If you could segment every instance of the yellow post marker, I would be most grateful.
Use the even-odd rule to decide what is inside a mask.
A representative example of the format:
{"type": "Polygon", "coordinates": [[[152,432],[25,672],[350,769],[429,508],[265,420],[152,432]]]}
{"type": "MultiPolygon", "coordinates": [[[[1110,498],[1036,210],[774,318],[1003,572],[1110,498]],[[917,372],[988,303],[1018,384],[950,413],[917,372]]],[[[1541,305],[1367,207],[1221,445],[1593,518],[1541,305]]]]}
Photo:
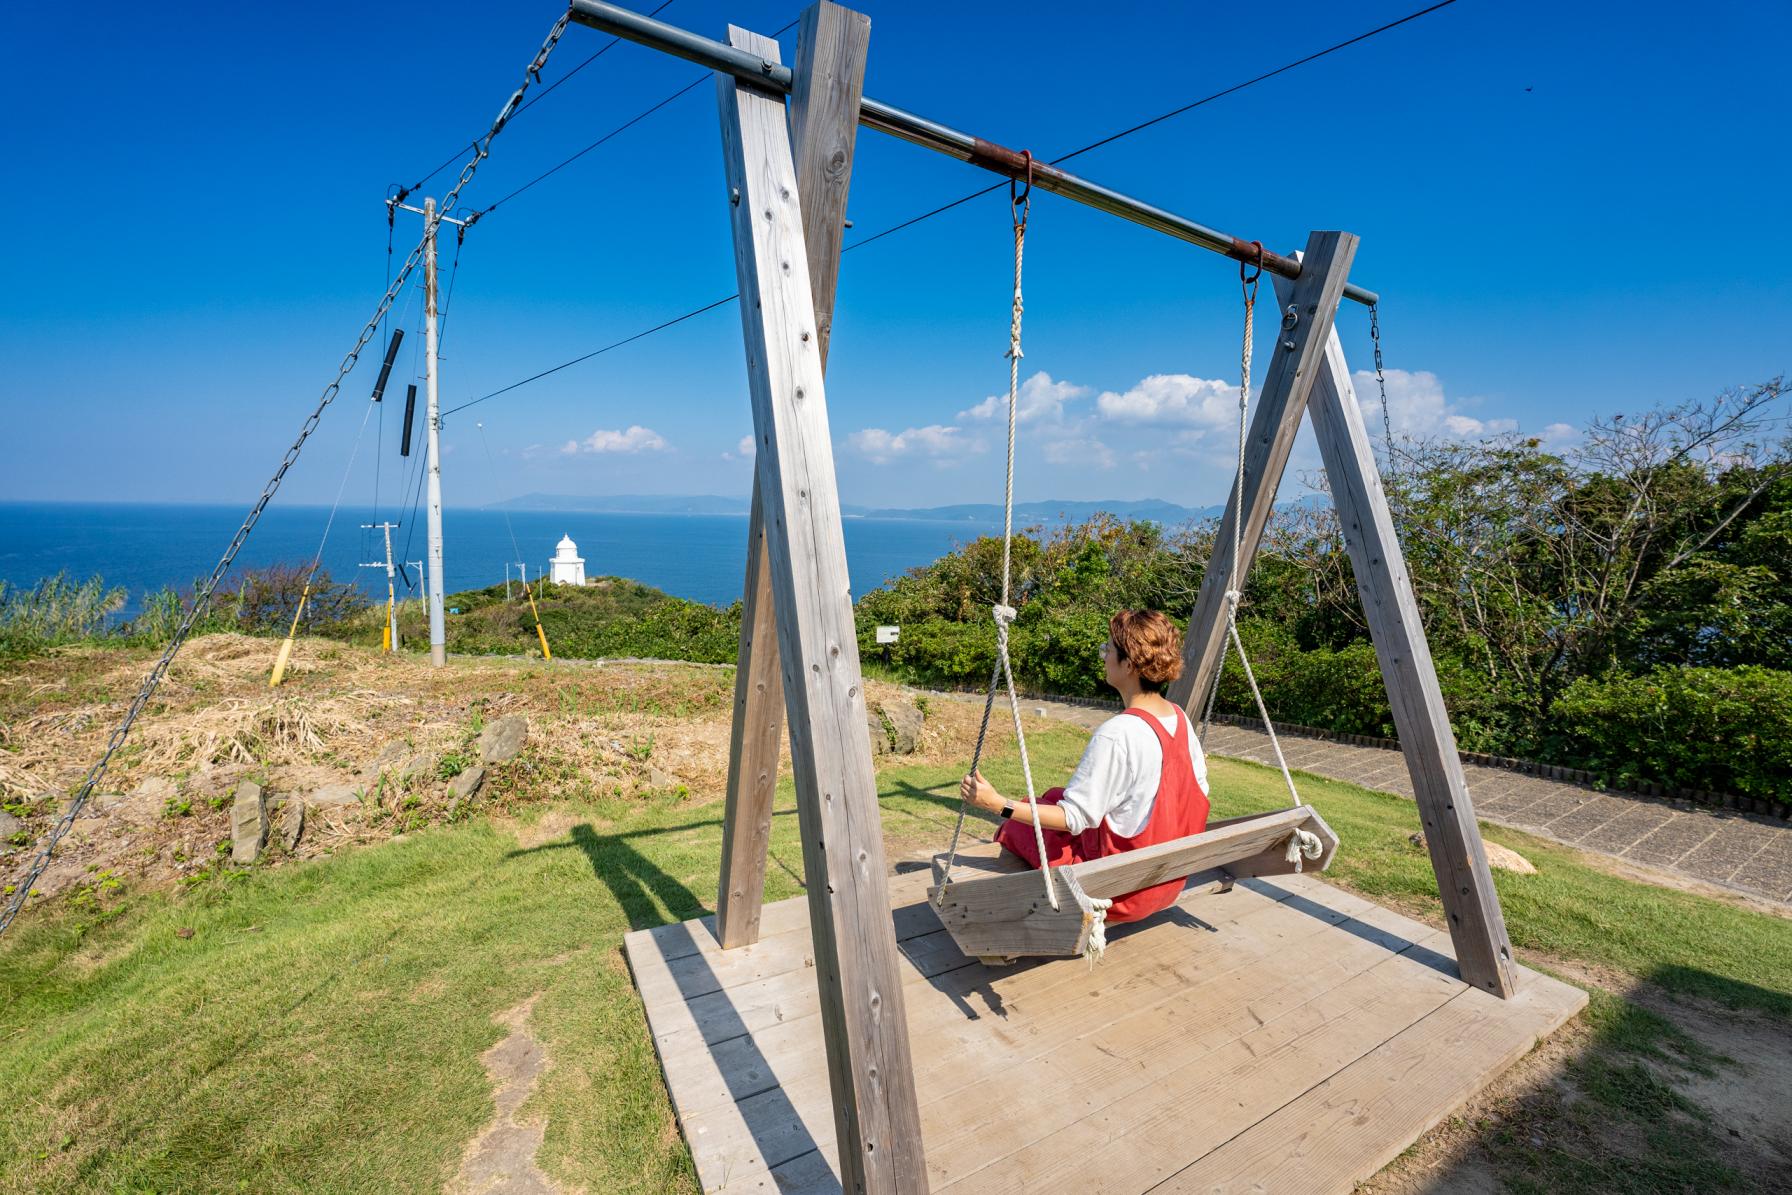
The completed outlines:
{"type": "Polygon", "coordinates": [[[526,589],[529,597],[532,613],[534,617],[544,660],[551,660],[552,658],[545,632],[541,622],[536,604],[534,592],[526,589]]]}
{"type": "Polygon", "coordinates": [[[269,682],[269,688],[276,688],[281,684],[295,644],[296,633],[309,594],[309,581],[302,590],[301,598],[295,613],[289,634],[280,649],[269,682]]]}

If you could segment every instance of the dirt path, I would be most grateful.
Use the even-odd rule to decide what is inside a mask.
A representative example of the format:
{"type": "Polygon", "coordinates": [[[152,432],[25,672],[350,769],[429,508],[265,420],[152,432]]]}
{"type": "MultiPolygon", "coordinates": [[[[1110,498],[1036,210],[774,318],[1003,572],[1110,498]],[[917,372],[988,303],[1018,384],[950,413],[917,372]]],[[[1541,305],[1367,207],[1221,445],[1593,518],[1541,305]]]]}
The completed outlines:
{"type": "Polygon", "coordinates": [[[538,1166],[535,1159],[544,1139],[545,1122],[518,1120],[516,1116],[546,1068],[546,1056],[539,1043],[527,1031],[527,1021],[540,992],[520,1004],[494,1017],[495,1022],[510,1029],[510,1033],[480,1057],[495,1087],[496,1114],[468,1147],[457,1176],[446,1186],[447,1195],[558,1195],[562,1191],[538,1166]]]}

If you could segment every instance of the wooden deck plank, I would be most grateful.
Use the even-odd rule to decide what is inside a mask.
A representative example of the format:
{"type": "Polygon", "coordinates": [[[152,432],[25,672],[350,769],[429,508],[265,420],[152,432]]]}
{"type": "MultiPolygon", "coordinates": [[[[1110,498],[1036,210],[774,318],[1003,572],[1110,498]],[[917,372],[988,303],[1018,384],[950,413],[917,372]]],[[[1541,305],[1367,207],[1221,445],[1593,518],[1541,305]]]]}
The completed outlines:
{"type": "MultiPolygon", "coordinates": [[[[1156,990],[1125,983],[1104,990],[1101,972],[1074,961],[1035,968],[1031,978],[1062,971],[1081,978],[1087,989],[1058,1002],[1070,1007],[1054,1024],[1036,1015],[1017,1027],[1018,1014],[973,1023],[972,1031],[949,1037],[914,1026],[918,1089],[922,1094],[924,1125],[933,1179],[978,1165],[1003,1151],[1026,1144],[1012,1120],[1017,1079],[1034,1066],[1044,1075],[1082,1074],[1094,1090],[1132,1091],[1140,1073],[1182,1068],[1273,1018],[1346,982],[1406,943],[1368,928],[1315,962],[1306,942],[1330,926],[1320,919],[1271,905],[1258,917],[1228,928],[1225,945],[1244,954],[1247,939],[1259,939],[1246,967],[1165,966],[1164,956],[1178,937],[1189,942],[1185,927],[1166,922],[1153,927],[1150,940],[1133,943],[1156,990]],[[1114,1008],[1115,1016],[1090,1022],[1091,1008],[1114,1008]]],[[[719,1166],[744,1167],[758,1157],[775,1163],[817,1146],[828,1147],[826,1091],[815,1084],[785,1084],[782,1088],[687,1116],[686,1129],[719,1166]]],[[[1049,1107],[1030,1110],[1024,1129],[1041,1138],[1067,1120],[1049,1107]]],[[[945,974],[948,998],[965,981],[987,983],[977,967],[945,974]]],[[[988,994],[997,1008],[1009,1008],[1012,1002],[997,980],[988,994]]]]}
{"type": "MultiPolygon", "coordinates": [[[[1249,925],[1274,903],[1247,904],[1243,898],[1230,904],[1244,913],[1236,919],[1213,916],[1211,932],[1202,932],[1187,964],[1167,968],[1143,943],[1137,951],[1120,950],[1093,972],[1085,966],[1035,967],[1020,984],[1021,977],[993,973],[958,956],[971,970],[948,969],[931,984],[942,998],[914,1003],[909,1026],[916,1041],[917,1082],[932,1098],[996,1074],[1012,1065],[1012,1048],[984,1050],[991,1019],[1012,1022],[1025,1018],[1028,1048],[1037,1053],[1085,1028],[1088,1001],[1122,1001],[1133,1014],[1145,1016],[1162,1000],[1180,997],[1197,985],[1228,978],[1272,949],[1295,949],[1330,926],[1308,917],[1282,919],[1284,935],[1217,942],[1212,938],[1236,925],[1249,925]],[[973,1004],[984,1000],[999,1007],[979,1012],[973,1004]]],[[[691,1116],[739,1101],[745,1091],[809,1083],[822,1074],[811,1044],[815,1029],[800,1016],[790,1016],[773,1026],[707,1047],[688,1039],[679,1050],[706,1049],[713,1057],[713,1068],[704,1067],[702,1058],[691,1060],[692,1069],[709,1073],[703,1093],[688,1092],[680,1103],[681,1114],[691,1116]]],[[[992,1032],[1007,1036],[1000,1023],[992,1032]]]]}
{"type": "MultiPolygon", "coordinates": [[[[1177,915],[1131,927],[1097,968],[1072,959],[989,969],[958,954],[922,900],[898,906],[901,968],[930,1182],[936,1191],[1068,1190],[1129,1192],[1216,1189],[1343,1190],[1381,1165],[1579,1007],[1579,992],[1527,971],[1520,999],[1504,1002],[1469,988],[1456,976],[1448,936],[1305,874],[1242,880],[1226,895],[1184,895],[1177,915]]],[[[705,1191],[833,1194],[834,1129],[812,969],[795,953],[780,972],[762,953],[721,952],[708,928],[698,922],[628,935],[628,954],[637,975],[659,973],[641,989],[667,1081],[705,1191]],[[674,963],[693,969],[713,957],[730,982],[687,1000],[678,990],[674,963]]],[[[766,906],[763,927],[806,941],[800,899],[766,906]]],[[[892,879],[892,897],[912,896],[931,878],[924,870],[892,879]]]]}
{"type": "MultiPolygon", "coordinates": [[[[941,1190],[949,1179],[968,1191],[1079,1189],[1141,1190],[1181,1168],[1195,1142],[1212,1138],[1217,1126],[1202,1121],[1217,1116],[1242,1127],[1286,1100],[1262,1106],[1278,1086],[1309,1074],[1308,1084],[1332,1072],[1327,1063],[1336,1054],[1350,1060],[1384,1040],[1390,1024],[1398,1027],[1461,991],[1460,981],[1411,956],[1439,939],[1433,930],[1414,941],[1392,936],[1381,938],[1359,922],[1357,934],[1332,932],[1329,950],[1269,958],[1237,976],[1230,992],[1169,1007],[1147,1022],[1127,1017],[1029,1064],[1048,1076],[1053,1096],[1043,1107],[1030,1103],[1018,1148],[998,1148],[994,1134],[1007,1126],[952,1125],[945,1139],[928,1137],[930,1173],[941,1190]],[[1057,1185],[1063,1156],[1077,1157],[1084,1177],[1064,1188],[1057,1185]],[[1148,1124],[1157,1132],[1132,1131],[1148,1124]]],[[[1008,1128],[1000,1144],[1007,1147],[1016,1133],[1008,1128]]]]}
{"type": "Polygon", "coordinates": [[[1586,1006],[1585,992],[1527,968],[1520,968],[1520,992],[1508,1002],[1472,988],[1151,1190],[1158,1193],[1259,1191],[1344,1192],[1372,1176],[1415,1140],[1465,1103],[1493,1076],[1503,1071],[1586,1006]]]}

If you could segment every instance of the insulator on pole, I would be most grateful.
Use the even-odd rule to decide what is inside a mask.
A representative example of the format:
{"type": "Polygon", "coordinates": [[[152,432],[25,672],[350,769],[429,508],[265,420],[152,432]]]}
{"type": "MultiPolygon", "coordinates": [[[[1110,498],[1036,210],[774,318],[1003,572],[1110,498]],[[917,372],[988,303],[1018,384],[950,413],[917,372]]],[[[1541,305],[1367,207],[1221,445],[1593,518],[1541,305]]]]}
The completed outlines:
{"type": "Polygon", "coordinates": [[[394,328],[372,395],[372,401],[376,403],[381,402],[404,332],[402,328],[394,328]]]}
{"type": "Polygon", "coordinates": [[[401,456],[408,457],[411,449],[412,429],[417,392],[417,386],[413,383],[408,386],[403,419],[401,442],[401,456]]]}

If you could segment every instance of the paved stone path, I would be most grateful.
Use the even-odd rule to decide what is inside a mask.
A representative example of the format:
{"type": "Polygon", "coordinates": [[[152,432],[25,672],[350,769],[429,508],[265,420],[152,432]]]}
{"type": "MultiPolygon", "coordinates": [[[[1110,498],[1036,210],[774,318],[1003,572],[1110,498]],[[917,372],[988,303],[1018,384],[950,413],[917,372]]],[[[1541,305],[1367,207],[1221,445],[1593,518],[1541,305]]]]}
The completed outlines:
{"type": "MultiPolygon", "coordinates": [[[[1792,905],[1792,822],[1673,801],[1620,793],[1603,793],[1572,783],[1542,779],[1499,768],[1464,764],[1477,818],[1587,850],[1724,887],[1782,905],[1792,905]]],[[[1413,789],[1400,751],[1283,734],[1280,738],[1289,767],[1412,799],[1413,789]]],[[[1263,731],[1216,724],[1209,729],[1209,752],[1274,766],[1269,738],[1263,731]]],[[[1025,707],[1093,728],[1112,715],[1112,711],[1028,699],[1025,707]]]]}

